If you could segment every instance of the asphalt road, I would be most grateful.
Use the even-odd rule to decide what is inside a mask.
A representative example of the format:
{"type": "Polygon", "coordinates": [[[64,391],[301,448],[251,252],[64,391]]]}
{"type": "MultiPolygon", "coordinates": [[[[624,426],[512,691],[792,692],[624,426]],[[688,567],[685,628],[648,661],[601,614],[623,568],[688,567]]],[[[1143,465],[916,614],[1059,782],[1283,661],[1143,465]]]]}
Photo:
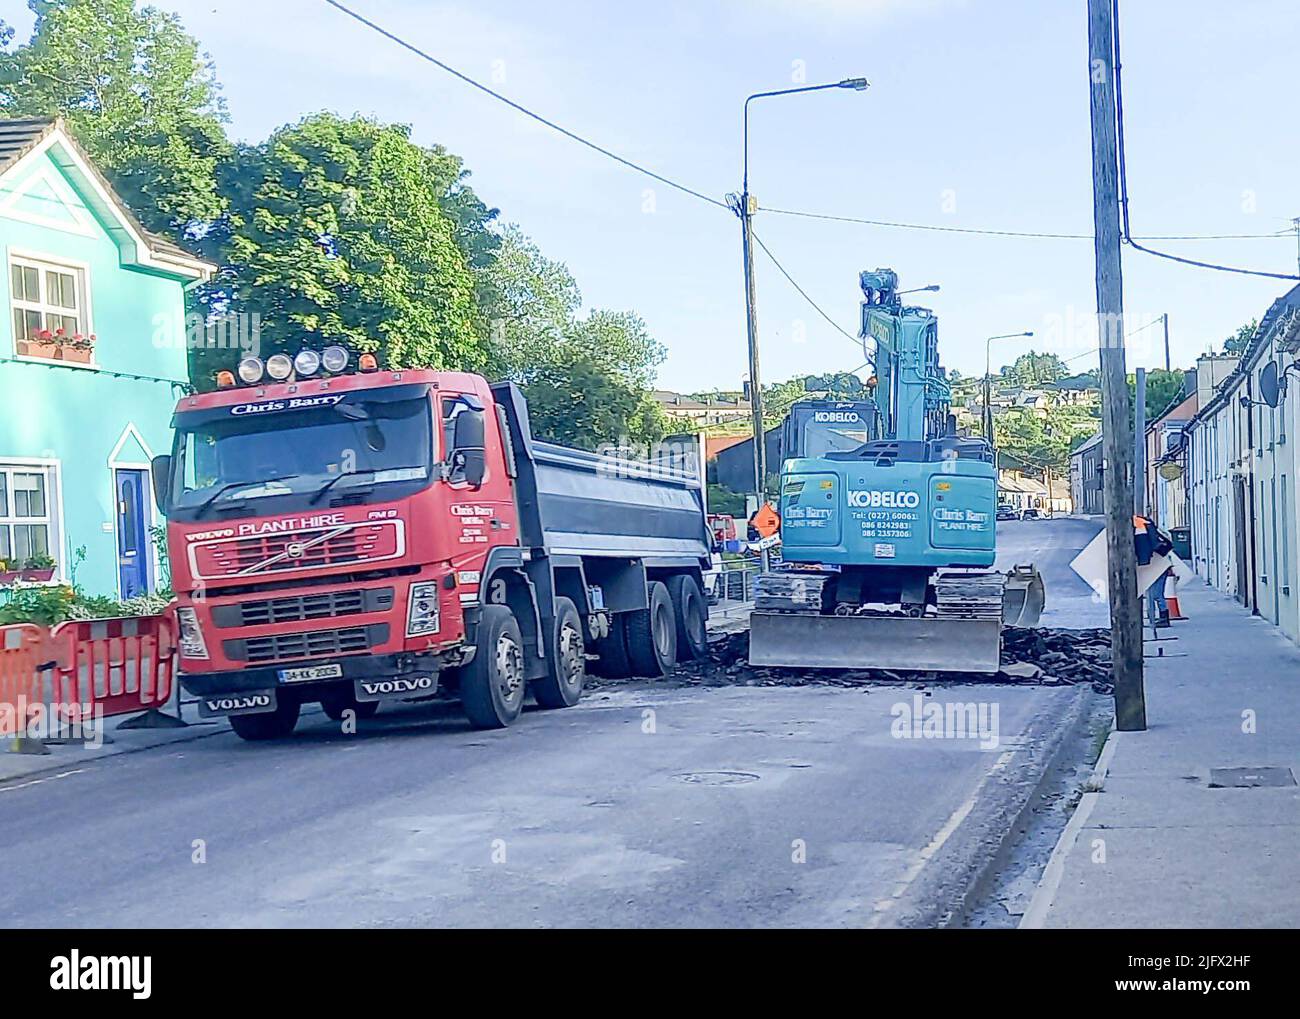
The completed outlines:
{"type": "MultiPolygon", "coordinates": [[[[0,885],[0,924],[8,926],[663,926],[886,925],[933,922],[962,892],[964,880],[992,854],[1026,784],[1035,781],[1036,752],[1078,695],[1073,689],[985,686],[909,688],[679,688],[647,683],[597,692],[566,712],[530,711],[507,732],[472,732],[451,704],[387,710],[349,736],[319,714],[304,718],[294,739],[275,744],[245,745],[221,725],[201,739],[75,764],[34,781],[0,784],[0,857],[10,862],[9,880],[0,885]],[[996,740],[898,738],[895,706],[915,698],[997,707],[996,740]]],[[[1058,561],[1090,535],[1072,521],[1051,521],[1006,528],[1042,551],[1051,591],[1058,561]]]]}
{"type": "Polygon", "coordinates": [[[1095,597],[1093,590],[1070,569],[1069,562],[1103,529],[1104,521],[1097,519],[1060,517],[1052,519],[998,522],[998,554],[996,568],[1006,570],[1017,564],[1033,563],[1044,578],[1046,601],[1040,625],[1048,627],[1079,628],[1109,626],[1109,610],[1106,602],[1095,597]]]}

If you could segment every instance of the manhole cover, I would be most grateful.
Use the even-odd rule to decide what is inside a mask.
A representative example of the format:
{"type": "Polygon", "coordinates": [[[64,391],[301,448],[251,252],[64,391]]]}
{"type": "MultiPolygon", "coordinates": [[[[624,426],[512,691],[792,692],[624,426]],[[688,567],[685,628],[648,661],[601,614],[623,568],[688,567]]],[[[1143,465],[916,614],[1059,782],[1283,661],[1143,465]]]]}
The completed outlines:
{"type": "Polygon", "coordinates": [[[686,773],[676,776],[679,780],[687,783],[717,786],[724,786],[750,783],[758,780],[759,776],[751,773],[727,771],[710,771],[686,773]]]}
{"type": "Polygon", "coordinates": [[[1209,788],[1240,788],[1296,786],[1296,780],[1289,767],[1268,766],[1270,767],[1244,767],[1211,769],[1209,788]]]}

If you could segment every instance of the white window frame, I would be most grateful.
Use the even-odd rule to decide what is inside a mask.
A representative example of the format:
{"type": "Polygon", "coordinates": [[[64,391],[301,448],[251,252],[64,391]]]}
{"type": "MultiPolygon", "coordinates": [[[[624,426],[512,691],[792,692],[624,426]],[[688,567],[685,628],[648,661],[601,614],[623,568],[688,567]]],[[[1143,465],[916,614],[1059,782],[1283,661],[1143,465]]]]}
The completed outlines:
{"type": "MultiPolygon", "coordinates": [[[[56,561],[55,574],[50,583],[60,582],[66,577],[68,564],[64,562],[63,547],[64,523],[61,461],[50,459],[0,456],[0,472],[6,475],[6,502],[4,514],[0,514],[0,526],[9,529],[10,555],[14,554],[15,546],[12,531],[14,525],[44,524],[47,528],[47,540],[48,554],[56,561]],[[38,518],[16,516],[12,476],[16,473],[39,473],[45,476],[45,515],[38,518]]],[[[22,562],[10,562],[9,569],[22,569],[22,562]]]]}
{"type": "MultiPolygon", "coordinates": [[[[77,332],[87,336],[94,332],[92,311],[90,267],[88,263],[57,256],[10,248],[8,253],[5,284],[9,291],[9,322],[12,330],[14,312],[19,309],[41,313],[43,322],[46,314],[66,315],[69,310],[47,303],[45,271],[50,270],[73,274],[77,291],[77,307],[74,314],[78,321],[77,332]],[[18,298],[13,291],[12,274],[15,266],[37,269],[42,300],[36,302],[18,298]]],[[[14,355],[17,360],[47,364],[53,359],[17,353],[17,341],[28,339],[13,330],[14,355]]],[[[67,367],[93,369],[97,368],[97,352],[92,349],[90,362],[85,364],[67,361],[56,362],[67,367]]]]}

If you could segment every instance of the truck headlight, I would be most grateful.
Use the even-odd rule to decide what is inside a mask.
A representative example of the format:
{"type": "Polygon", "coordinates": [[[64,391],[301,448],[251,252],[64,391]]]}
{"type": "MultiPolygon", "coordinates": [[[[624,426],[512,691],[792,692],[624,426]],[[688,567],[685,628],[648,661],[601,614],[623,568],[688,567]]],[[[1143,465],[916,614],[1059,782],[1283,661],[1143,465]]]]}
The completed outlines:
{"type": "Polygon", "coordinates": [[[177,607],[176,612],[179,630],[179,644],[182,658],[207,660],[209,656],[208,649],[194,609],[190,607],[177,607]]]}
{"type": "Polygon", "coordinates": [[[439,608],[439,584],[435,582],[419,582],[411,585],[409,591],[407,628],[405,633],[409,637],[416,637],[437,633],[440,627],[439,608]]]}

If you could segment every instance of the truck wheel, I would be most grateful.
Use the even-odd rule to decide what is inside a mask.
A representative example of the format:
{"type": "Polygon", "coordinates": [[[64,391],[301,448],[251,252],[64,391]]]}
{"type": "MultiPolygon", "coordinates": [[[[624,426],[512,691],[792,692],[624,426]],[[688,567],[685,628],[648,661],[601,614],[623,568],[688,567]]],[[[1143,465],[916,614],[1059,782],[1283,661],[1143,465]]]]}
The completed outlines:
{"type": "Polygon", "coordinates": [[[672,601],[663,582],[653,581],[648,586],[648,609],[626,613],[626,640],[628,655],[635,676],[662,677],[676,664],[677,642],[677,628],[672,601]]]}
{"type": "Polygon", "coordinates": [[[598,676],[617,679],[630,677],[634,674],[632,665],[628,656],[625,629],[626,614],[616,614],[610,617],[610,631],[608,635],[596,641],[594,650],[598,656],[594,670],[598,676]]]}
{"type": "Polygon", "coordinates": [[[301,703],[295,696],[287,696],[281,691],[277,700],[277,706],[272,712],[229,716],[228,720],[235,733],[244,741],[262,741],[288,737],[293,731],[299,718],[301,703]]]}
{"type": "Polygon", "coordinates": [[[534,696],[539,705],[546,708],[563,708],[577,703],[580,698],[585,680],[586,663],[581,620],[572,599],[558,596],[555,600],[554,632],[547,675],[533,683],[534,696]]]}
{"type": "Polygon", "coordinates": [[[474,728],[503,728],[512,723],[520,714],[526,690],[524,663],[524,646],[519,626],[512,612],[504,605],[485,605],[482,610],[478,626],[477,649],[473,659],[460,670],[460,696],[465,714],[474,728]]]}
{"type": "Polygon", "coordinates": [[[346,710],[353,710],[356,714],[357,719],[369,719],[375,715],[379,707],[379,701],[357,701],[353,691],[349,689],[323,691],[320,702],[324,713],[333,721],[341,721],[346,710]]]}
{"type": "Polygon", "coordinates": [[[688,574],[678,574],[667,579],[667,587],[673,606],[676,624],[678,658],[683,661],[700,660],[707,657],[708,648],[707,629],[707,614],[703,593],[694,577],[688,574]]]}

